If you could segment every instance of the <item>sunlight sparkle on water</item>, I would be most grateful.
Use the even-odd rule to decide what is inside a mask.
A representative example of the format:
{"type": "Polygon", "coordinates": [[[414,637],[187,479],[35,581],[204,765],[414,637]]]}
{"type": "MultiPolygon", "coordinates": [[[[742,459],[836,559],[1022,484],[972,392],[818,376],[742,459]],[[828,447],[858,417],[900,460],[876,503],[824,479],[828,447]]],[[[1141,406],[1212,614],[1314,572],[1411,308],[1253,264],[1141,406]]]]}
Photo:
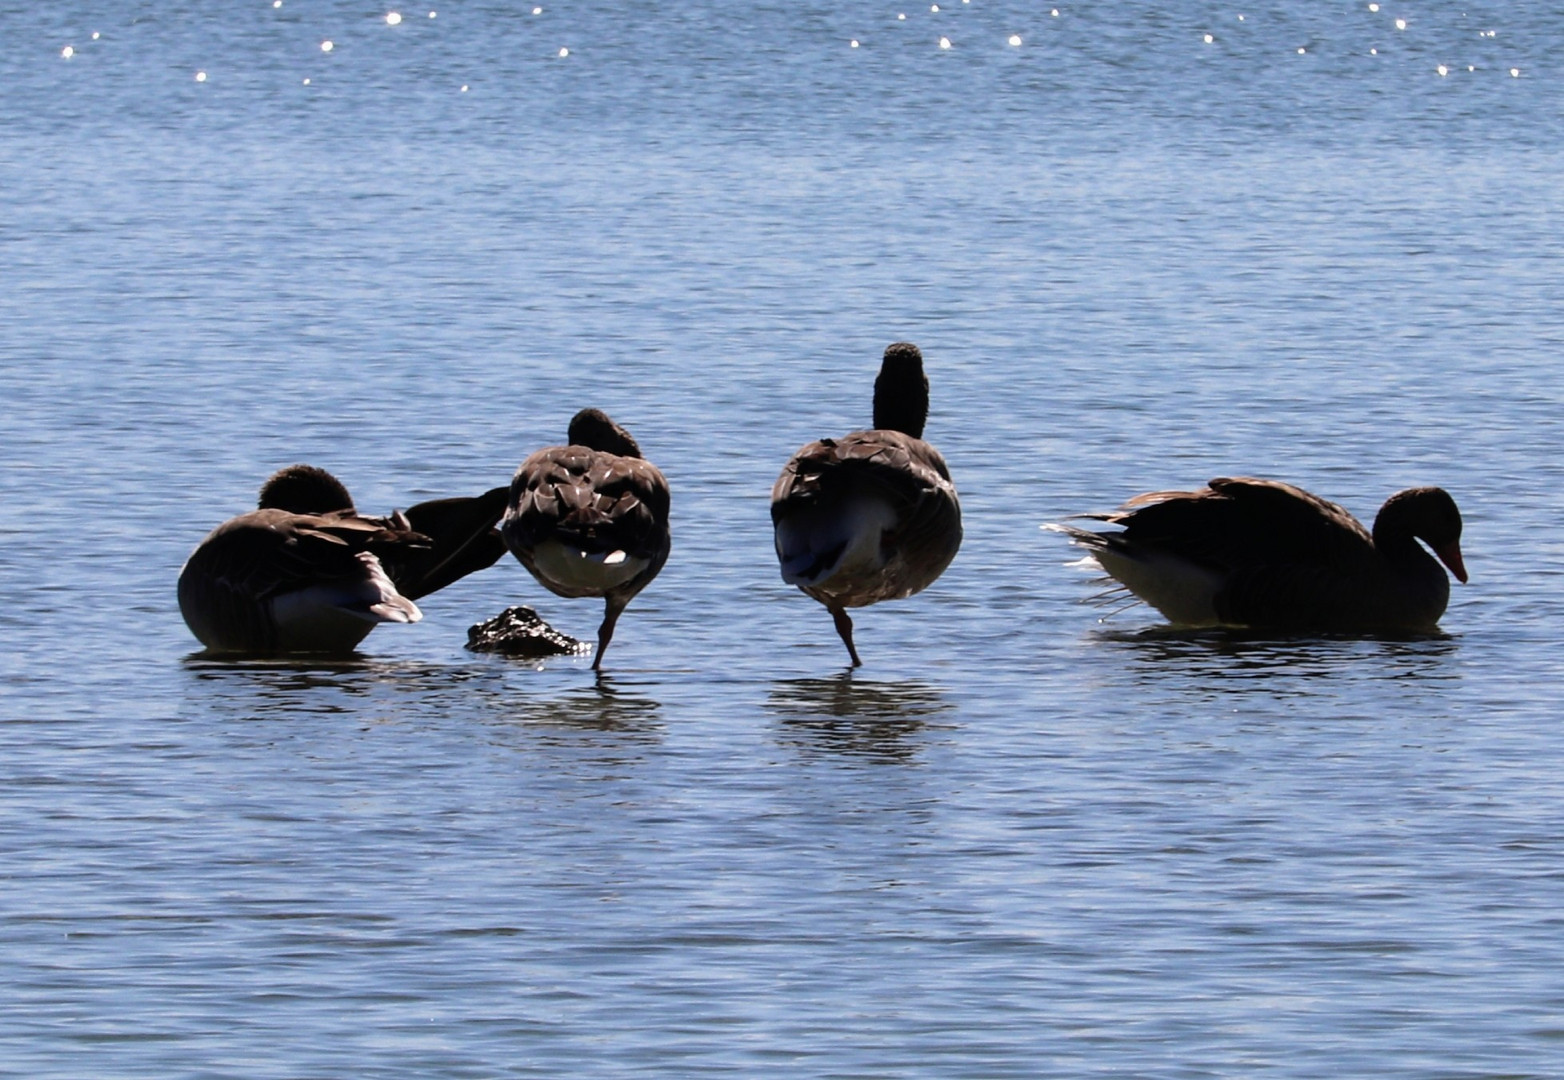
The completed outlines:
{"type": "Polygon", "coordinates": [[[96,41],[100,39],[100,33],[95,31],[91,36],[91,40],[96,41]]]}
{"type": "Polygon", "coordinates": [[[851,39],[850,42],[850,47],[855,49],[859,47],[860,43],[857,39],[851,39]]]}
{"type": "Polygon", "coordinates": [[[1013,47],[1018,47],[1022,45],[1023,41],[1022,37],[1017,34],[1012,34],[1008,39],[1008,43],[1013,47]]]}
{"type": "Polygon", "coordinates": [[[62,48],[61,53],[62,58],[69,59],[74,56],[74,48],[69,45],[62,48]]]}
{"type": "Polygon", "coordinates": [[[1443,77],[1448,74],[1448,70],[1446,66],[1442,64],[1436,66],[1436,71],[1439,76],[1443,77]]]}
{"type": "Polygon", "coordinates": [[[941,37],[939,40],[939,48],[946,51],[952,47],[950,40],[946,37],[941,37]]]}
{"type": "Polygon", "coordinates": [[[1377,13],[1379,10],[1379,3],[1369,3],[1367,6],[1369,11],[1377,13]]]}
{"type": "Polygon", "coordinates": [[[940,10],[939,5],[935,4],[931,6],[930,11],[937,14],[940,10]]]}
{"type": "Polygon", "coordinates": [[[565,47],[562,47],[559,49],[558,56],[562,58],[569,56],[569,49],[565,47]]]}
{"type": "Polygon", "coordinates": [[[386,14],[385,20],[388,25],[395,26],[400,24],[402,20],[400,13],[394,11],[386,14]]]}
{"type": "Polygon", "coordinates": [[[1059,17],[1060,13],[1058,9],[1054,8],[1055,9],[1051,9],[1050,15],[1055,18],[1059,17]]]}
{"type": "Polygon", "coordinates": [[[207,79],[207,73],[204,71],[197,71],[195,74],[195,81],[200,82],[205,82],[207,79]]]}
{"type": "Polygon", "coordinates": [[[1299,47],[1296,52],[1300,55],[1306,54],[1306,47],[1299,47]]]}
{"type": "Polygon", "coordinates": [[[1374,55],[1377,56],[1377,48],[1371,48],[1369,51],[1370,55],[1374,55]]]}
{"type": "Polygon", "coordinates": [[[1519,77],[1520,73],[1519,68],[1511,68],[1510,73],[1512,77],[1519,77]]]}
{"type": "Polygon", "coordinates": [[[1407,26],[1406,20],[1402,18],[1397,18],[1395,21],[1395,26],[1398,31],[1402,31],[1406,30],[1407,26]]]}
{"type": "Polygon", "coordinates": [[[1207,44],[1212,44],[1214,41],[1214,37],[1211,33],[1206,33],[1203,37],[1204,42],[1207,44]]]}
{"type": "Polygon", "coordinates": [[[326,40],[321,43],[320,48],[322,52],[331,52],[334,48],[334,43],[330,40],[326,40]]]}

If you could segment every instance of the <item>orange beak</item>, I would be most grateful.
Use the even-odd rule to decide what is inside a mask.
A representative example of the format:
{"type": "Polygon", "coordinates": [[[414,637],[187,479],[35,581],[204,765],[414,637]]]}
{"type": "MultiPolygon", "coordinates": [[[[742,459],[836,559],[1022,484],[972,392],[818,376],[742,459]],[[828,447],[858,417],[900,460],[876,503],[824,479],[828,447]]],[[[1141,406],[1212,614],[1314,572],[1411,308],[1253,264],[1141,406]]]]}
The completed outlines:
{"type": "Polygon", "coordinates": [[[1430,545],[1434,553],[1446,566],[1459,582],[1466,583],[1468,578],[1458,541],[1452,541],[1446,544],[1437,546],[1430,545]]]}

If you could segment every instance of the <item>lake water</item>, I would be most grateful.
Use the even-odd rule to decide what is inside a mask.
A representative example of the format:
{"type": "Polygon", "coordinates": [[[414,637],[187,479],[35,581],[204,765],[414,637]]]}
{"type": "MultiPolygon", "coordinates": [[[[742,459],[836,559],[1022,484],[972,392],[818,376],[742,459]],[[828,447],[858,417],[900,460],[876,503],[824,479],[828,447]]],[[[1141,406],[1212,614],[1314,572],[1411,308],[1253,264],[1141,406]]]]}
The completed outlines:
{"type": "Polygon", "coordinates": [[[1564,496],[1564,24],[1546,3],[1076,4],[1004,0],[928,3],[453,4],[429,10],[310,0],[142,3],[0,4],[0,685],[0,1073],[25,1077],[788,1076],[855,1077],[1553,1077],[1564,1073],[1564,496]],[[178,568],[208,528],[249,506],[264,475],[296,460],[330,467],[372,512],[499,484],[585,405],[602,406],[633,432],[674,488],[673,557],[622,619],[600,681],[581,657],[533,665],[466,652],[465,628],[514,603],[589,638],[601,605],[547,595],[512,559],[423,601],[424,622],[380,629],[343,665],[219,664],[200,658],[174,602],[178,568]],[[1230,473],[1283,477],[1370,516],[1394,489],[1437,482],[1461,503],[1471,584],[1456,587],[1438,639],[1243,640],[1161,634],[1144,606],[1105,615],[1049,520],[1230,473]],[[778,579],[766,503],[781,463],[804,441],[866,425],[880,350],[902,338],[922,345],[934,388],[930,427],[962,494],[967,540],[934,588],[856,618],[864,667],[851,673],[825,610],[778,579]]]}

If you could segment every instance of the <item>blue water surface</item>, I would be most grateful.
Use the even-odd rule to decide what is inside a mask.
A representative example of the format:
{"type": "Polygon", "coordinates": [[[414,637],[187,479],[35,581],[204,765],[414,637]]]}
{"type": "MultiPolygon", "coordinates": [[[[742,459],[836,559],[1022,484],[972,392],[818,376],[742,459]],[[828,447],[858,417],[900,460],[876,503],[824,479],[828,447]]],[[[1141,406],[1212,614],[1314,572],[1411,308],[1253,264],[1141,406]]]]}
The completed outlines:
{"type": "Polygon", "coordinates": [[[202,4],[0,4],[0,759],[0,1072],[22,1076],[1554,1077],[1564,1073],[1563,543],[1564,419],[1564,28],[1551,4],[1287,0],[1252,10],[1215,4],[885,3],[462,3],[402,10],[323,0],[202,4]],[[200,657],[173,597],[183,558],[276,467],[304,460],[335,470],[370,511],[496,486],[588,404],[625,423],[673,485],[673,557],[621,621],[601,680],[578,658],[530,664],[467,652],[465,628],[515,603],[590,638],[601,608],[548,595],[512,559],[423,601],[422,623],[379,629],[343,664],[222,664],[200,657]],[[1369,517],[1392,490],[1437,482],[1461,503],[1470,573],[1433,638],[1260,640],[1159,633],[1154,612],[1082,604],[1096,589],[1042,522],[1234,473],[1287,478],[1369,517]],[[861,612],[854,672],[824,610],[777,577],[766,500],[782,462],[803,442],[865,426],[880,350],[898,339],[923,347],[934,391],[929,429],[961,491],[967,539],[945,577],[917,598],[861,612]]]}

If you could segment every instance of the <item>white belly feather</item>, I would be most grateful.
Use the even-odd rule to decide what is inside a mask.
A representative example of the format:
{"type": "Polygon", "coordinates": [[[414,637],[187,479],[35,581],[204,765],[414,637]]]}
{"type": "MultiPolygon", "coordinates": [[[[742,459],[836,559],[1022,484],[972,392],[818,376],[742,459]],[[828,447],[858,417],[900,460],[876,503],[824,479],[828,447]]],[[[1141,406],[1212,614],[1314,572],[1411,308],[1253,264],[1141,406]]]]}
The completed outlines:
{"type": "Polygon", "coordinates": [[[587,553],[554,539],[537,545],[532,554],[536,572],[560,588],[587,595],[599,595],[623,585],[641,573],[650,564],[648,559],[631,557],[624,550],[605,553],[587,553]]]}
{"type": "Polygon", "coordinates": [[[1220,575],[1184,559],[1154,550],[1139,550],[1132,556],[1107,546],[1092,547],[1091,556],[1103,570],[1174,624],[1189,627],[1208,627],[1222,625],[1214,607],[1214,598],[1221,583],[1220,575]]]}

